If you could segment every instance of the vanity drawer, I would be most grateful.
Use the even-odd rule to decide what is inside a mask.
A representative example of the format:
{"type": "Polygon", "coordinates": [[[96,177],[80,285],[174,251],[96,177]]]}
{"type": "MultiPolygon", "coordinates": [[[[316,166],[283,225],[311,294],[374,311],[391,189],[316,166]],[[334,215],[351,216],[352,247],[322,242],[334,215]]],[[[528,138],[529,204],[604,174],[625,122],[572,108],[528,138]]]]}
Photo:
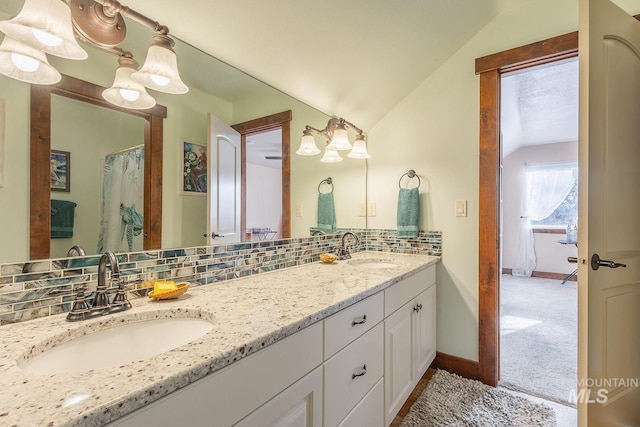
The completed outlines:
{"type": "Polygon", "coordinates": [[[384,291],[385,295],[385,301],[384,316],[387,317],[412,299],[431,286],[436,283],[436,267],[433,265],[395,284],[384,291]]]}
{"type": "Polygon", "coordinates": [[[384,380],[381,378],[376,384],[337,427],[344,427],[363,426],[370,427],[384,427],[384,380]]]}
{"type": "Polygon", "coordinates": [[[384,364],[383,356],[384,352],[384,334],[383,323],[379,324],[324,363],[324,427],[331,427],[336,426],[383,376],[384,364]]]}
{"type": "Polygon", "coordinates": [[[324,321],[324,358],[325,360],[369,330],[383,320],[384,302],[384,295],[382,291],[363,300],[333,315],[324,321]]]}

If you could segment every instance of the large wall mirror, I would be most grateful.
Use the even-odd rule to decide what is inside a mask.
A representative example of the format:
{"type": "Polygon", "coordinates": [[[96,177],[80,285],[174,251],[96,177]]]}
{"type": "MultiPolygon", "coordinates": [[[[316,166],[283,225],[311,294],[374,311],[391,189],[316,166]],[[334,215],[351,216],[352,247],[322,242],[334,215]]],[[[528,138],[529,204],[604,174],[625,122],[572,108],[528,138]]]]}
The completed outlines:
{"type": "MultiPolygon", "coordinates": [[[[180,189],[184,141],[207,144],[207,114],[211,113],[230,125],[251,123],[255,120],[290,110],[291,119],[281,140],[289,142],[280,157],[289,159],[290,198],[259,189],[246,190],[247,197],[261,196],[255,212],[282,197],[291,212],[288,222],[291,238],[307,237],[316,223],[317,187],[324,178],[332,177],[335,184],[335,202],[338,228],[366,228],[366,218],[359,215],[359,207],[366,199],[366,168],[363,160],[346,159],[338,164],[320,163],[320,156],[304,157],[295,155],[305,124],[323,128],[330,116],[303,103],[180,40],[180,34],[175,34],[180,75],[191,90],[185,95],[152,94],[166,110],[140,112],[109,110],[108,116],[128,117],[119,122],[140,121],[133,133],[143,135],[139,143],[145,147],[144,205],[137,208],[144,217],[144,249],[202,246],[209,243],[205,237],[207,214],[206,196],[185,195],[180,189]]],[[[58,126],[67,127],[66,134],[76,134],[81,141],[83,130],[74,126],[74,121],[90,115],[87,109],[106,110],[102,105],[100,87],[111,86],[118,59],[112,54],[84,45],[90,58],[81,62],[50,57],[48,61],[67,77],[57,86],[33,87],[0,75],[0,96],[5,102],[5,165],[3,186],[0,190],[0,233],[7,244],[0,246],[0,263],[62,257],[67,253],[62,251],[79,242],[89,254],[98,254],[95,234],[83,244],[81,240],[60,239],[52,245],[50,239],[50,198],[76,201],[72,191],[79,189],[80,169],[89,163],[79,149],[70,149],[56,139],[58,126]],[[71,193],[49,191],[51,183],[51,148],[71,152],[71,193]],[[56,123],[61,109],[80,108],[83,114],[70,113],[62,125],[56,123]],[[52,133],[53,140],[48,145],[46,137],[52,133]],[[54,255],[50,249],[59,245],[54,255]]],[[[150,38],[148,29],[127,20],[126,49],[132,51],[138,62],[144,59],[150,38]]],[[[21,0],[0,1],[0,19],[7,19],[17,14],[22,4],[21,0]]],[[[246,228],[275,227],[279,219],[252,219],[247,215],[246,228]]],[[[261,144],[251,130],[241,129],[246,135],[246,144],[261,144]]],[[[269,165],[262,165],[264,174],[275,161],[270,153],[259,153],[263,160],[269,156],[269,165]]],[[[122,148],[93,150],[103,162],[105,155],[122,148]]],[[[100,201],[82,202],[95,211],[92,215],[98,215],[100,201]]],[[[116,126],[108,125],[113,133],[113,139],[127,139],[116,132],[116,126]]],[[[95,166],[93,171],[99,181],[103,166],[95,166]]],[[[78,211],[77,221],[82,221],[86,215],[78,211]]],[[[86,144],[90,146],[92,137],[87,135],[86,144]]],[[[87,234],[78,228],[77,237],[87,234]]]]}
{"type": "MultiPolygon", "coordinates": [[[[52,163],[51,150],[55,147],[59,152],[72,153],[58,148],[68,148],[64,144],[71,140],[77,154],[79,144],[88,147],[85,155],[73,159],[69,156],[64,172],[69,178],[72,172],[83,171],[81,179],[75,179],[75,183],[91,185],[80,189],[71,188],[68,182],[66,192],[90,201],[93,195],[93,206],[80,206],[73,225],[82,235],[73,242],[91,253],[96,253],[99,239],[91,233],[100,229],[101,212],[96,208],[105,205],[101,196],[104,178],[99,175],[102,163],[98,153],[100,148],[87,132],[72,128],[69,135],[64,136],[53,131],[57,127],[69,129],[63,123],[82,121],[82,111],[95,106],[139,118],[142,132],[126,132],[135,140],[128,144],[143,145],[143,170],[141,186],[143,205],[138,207],[143,219],[143,228],[140,233],[142,244],[135,249],[156,249],[161,247],[162,210],[153,208],[162,205],[163,120],[167,115],[166,107],[159,105],[145,111],[121,109],[107,102],[101,97],[102,87],[64,75],[60,83],[50,86],[32,85],[31,90],[30,213],[29,255],[31,259],[50,258],[56,239],[52,239],[52,191],[52,163]],[[56,96],[83,102],[90,105],[66,104],[56,96]],[[63,112],[67,113],[56,121],[54,117],[63,112]]],[[[116,130],[125,120],[121,118],[110,121],[106,115],[97,115],[92,115],[96,119],[90,123],[82,122],[77,125],[95,129],[99,125],[106,127],[104,134],[115,143],[124,139],[116,130]]],[[[105,154],[112,154],[114,146],[107,146],[105,154]]],[[[66,254],[53,250],[53,256],[61,257],[66,254]]],[[[130,217],[132,205],[127,205],[122,208],[128,210],[130,217]]],[[[66,202],[76,204],[72,199],[61,197],[66,202]]],[[[122,229],[126,233],[128,224],[124,223],[122,229]]],[[[121,151],[123,147],[115,146],[116,151],[121,151]]],[[[104,248],[114,250],[113,246],[104,248]]]]}

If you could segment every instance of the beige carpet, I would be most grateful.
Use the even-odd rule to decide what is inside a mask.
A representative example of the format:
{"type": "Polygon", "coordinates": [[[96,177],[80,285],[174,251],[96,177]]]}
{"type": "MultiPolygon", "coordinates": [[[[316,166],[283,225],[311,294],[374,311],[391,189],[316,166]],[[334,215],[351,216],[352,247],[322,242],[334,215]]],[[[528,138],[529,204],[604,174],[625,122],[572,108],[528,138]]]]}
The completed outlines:
{"type": "Polygon", "coordinates": [[[557,426],[554,411],[549,407],[483,384],[479,381],[469,380],[442,370],[438,370],[402,422],[401,427],[427,427],[434,426],[463,427],[467,426],[476,427],[552,427],[557,426]]]}
{"type": "Polygon", "coordinates": [[[571,394],[577,383],[577,282],[567,282],[562,285],[560,280],[515,277],[510,275],[501,275],[500,308],[500,385],[568,405],[571,394]]]}

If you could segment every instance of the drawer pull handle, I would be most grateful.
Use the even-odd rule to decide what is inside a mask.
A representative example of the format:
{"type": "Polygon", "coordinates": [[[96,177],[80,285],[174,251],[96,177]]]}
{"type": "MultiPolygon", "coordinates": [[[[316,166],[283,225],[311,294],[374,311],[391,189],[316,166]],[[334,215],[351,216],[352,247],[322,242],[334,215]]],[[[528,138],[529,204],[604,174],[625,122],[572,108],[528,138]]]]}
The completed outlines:
{"type": "Polygon", "coordinates": [[[366,363],[359,372],[355,373],[352,374],[352,379],[363,376],[367,373],[367,370],[366,363]]]}
{"type": "Polygon", "coordinates": [[[416,312],[420,312],[422,308],[422,304],[417,304],[414,308],[413,310],[416,312]]]}
{"type": "Polygon", "coordinates": [[[367,316],[365,315],[359,320],[355,320],[352,322],[352,326],[360,325],[366,323],[367,319],[367,316]]]}

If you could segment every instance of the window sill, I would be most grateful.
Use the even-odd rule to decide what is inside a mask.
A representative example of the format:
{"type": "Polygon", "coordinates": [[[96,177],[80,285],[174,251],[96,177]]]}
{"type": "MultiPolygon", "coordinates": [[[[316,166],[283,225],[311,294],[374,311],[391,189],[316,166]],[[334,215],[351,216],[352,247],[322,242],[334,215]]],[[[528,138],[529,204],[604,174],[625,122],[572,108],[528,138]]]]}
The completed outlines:
{"type": "Polygon", "coordinates": [[[547,227],[549,228],[541,227],[536,227],[532,228],[533,233],[537,233],[558,234],[566,234],[566,229],[564,228],[553,228],[547,227]]]}

